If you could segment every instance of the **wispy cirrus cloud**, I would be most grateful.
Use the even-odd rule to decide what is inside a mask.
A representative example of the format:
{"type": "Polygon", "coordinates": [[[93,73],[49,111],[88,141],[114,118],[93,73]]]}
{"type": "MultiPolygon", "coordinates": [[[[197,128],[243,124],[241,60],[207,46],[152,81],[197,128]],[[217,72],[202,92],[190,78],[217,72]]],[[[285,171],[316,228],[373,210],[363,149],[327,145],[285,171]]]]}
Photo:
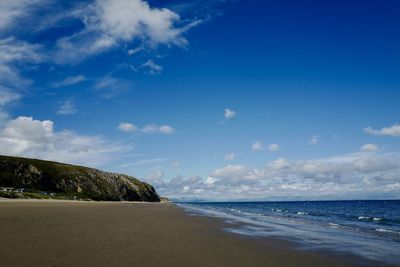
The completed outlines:
{"type": "Polygon", "coordinates": [[[4,120],[8,115],[4,110],[6,106],[20,99],[22,95],[27,89],[31,85],[32,81],[20,75],[20,70],[16,65],[21,63],[26,64],[35,64],[46,60],[47,57],[43,54],[42,48],[43,47],[37,44],[31,44],[27,42],[19,40],[13,37],[9,37],[4,39],[0,39],[0,106],[1,120],[4,120]]]}
{"type": "Polygon", "coordinates": [[[133,88],[133,86],[132,82],[128,80],[115,77],[111,75],[107,75],[103,77],[96,80],[95,81],[93,87],[94,91],[98,92],[105,98],[112,98],[124,93],[125,92],[132,88],[133,88]]]}
{"type": "Polygon", "coordinates": [[[231,161],[236,159],[237,155],[233,152],[230,153],[224,156],[224,159],[228,161],[231,161]]]}
{"type": "Polygon", "coordinates": [[[128,163],[120,165],[119,167],[125,168],[128,167],[141,166],[146,165],[150,165],[162,163],[169,161],[169,159],[167,158],[153,158],[149,159],[142,159],[135,161],[131,163],[128,163]]]}
{"type": "Polygon", "coordinates": [[[42,61],[47,57],[44,53],[42,45],[27,43],[29,42],[19,40],[14,37],[8,37],[0,40],[0,62],[5,63],[21,62],[37,63],[42,61]]]}
{"type": "Polygon", "coordinates": [[[84,75],[77,75],[75,76],[71,76],[67,77],[64,79],[60,81],[53,83],[53,87],[59,88],[60,87],[65,87],[75,85],[85,81],[89,79],[84,75]]]}
{"type": "Polygon", "coordinates": [[[72,115],[77,113],[77,110],[74,103],[70,98],[69,100],[68,100],[61,102],[61,103],[57,112],[57,114],[64,115],[72,115]]]}
{"type": "Polygon", "coordinates": [[[11,91],[5,90],[1,90],[0,88],[0,107],[4,106],[20,99],[20,94],[11,91]]]}
{"type": "Polygon", "coordinates": [[[156,64],[153,60],[150,59],[147,61],[139,67],[146,69],[148,74],[157,74],[161,72],[163,68],[161,65],[156,64]]]}
{"type": "Polygon", "coordinates": [[[19,70],[16,66],[17,63],[33,64],[42,62],[46,60],[47,56],[42,51],[43,47],[38,44],[31,44],[27,42],[19,40],[13,37],[9,37],[4,39],[0,39],[0,91],[16,92],[20,91],[24,89],[31,84],[31,81],[22,77],[19,70]]]}
{"type": "Polygon", "coordinates": [[[138,47],[129,49],[127,52],[129,56],[130,55],[131,56],[136,54],[144,50],[145,49],[141,46],[138,47]]]}
{"type": "Polygon", "coordinates": [[[10,28],[19,21],[23,18],[29,15],[42,5],[48,3],[48,0],[14,0],[12,1],[0,1],[0,31],[5,31],[10,28]]]}
{"type": "Polygon", "coordinates": [[[315,135],[311,137],[308,143],[308,145],[310,145],[314,146],[318,144],[320,140],[320,137],[317,135],[315,135]]]}

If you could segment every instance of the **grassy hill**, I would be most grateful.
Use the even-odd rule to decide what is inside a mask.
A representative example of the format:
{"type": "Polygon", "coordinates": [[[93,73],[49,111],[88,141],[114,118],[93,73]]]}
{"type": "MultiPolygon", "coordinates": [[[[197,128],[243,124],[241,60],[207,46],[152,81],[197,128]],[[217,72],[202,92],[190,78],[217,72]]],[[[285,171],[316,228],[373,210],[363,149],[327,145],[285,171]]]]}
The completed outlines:
{"type": "Polygon", "coordinates": [[[115,201],[144,201],[159,202],[160,198],[152,186],[133,177],[125,175],[106,172],[91,168],[77,166],[42,160],[5,156],[0,156],[0,187],[3,187],[0,197],[24,197],[47,198],[88,199],[94,200],[115,201]],[[5,188],[13,188],[6,192],[5,188]]]}

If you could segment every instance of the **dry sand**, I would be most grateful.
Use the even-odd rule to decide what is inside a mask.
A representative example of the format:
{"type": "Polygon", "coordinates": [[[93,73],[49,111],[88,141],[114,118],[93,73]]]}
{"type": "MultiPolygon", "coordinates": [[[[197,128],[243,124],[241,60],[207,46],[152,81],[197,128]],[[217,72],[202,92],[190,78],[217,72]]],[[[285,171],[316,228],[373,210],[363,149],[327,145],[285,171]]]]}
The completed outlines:
{"type": "MultiPolygon", "coordinates": [[[[197,266],[355,266],[361,263],[351,258],[294,249],[287,243],[271,239],[243,237],[223,231],[223,221],[212,218],[187,215],[182,209],[171,204],[127,203],[57,201],[23,201],[19,200],[7,201],[0,200],[0,266],[188,266],[192,267],[197,266]]],[[[362,265],[369,265],[364,261],[362,265]]]]}

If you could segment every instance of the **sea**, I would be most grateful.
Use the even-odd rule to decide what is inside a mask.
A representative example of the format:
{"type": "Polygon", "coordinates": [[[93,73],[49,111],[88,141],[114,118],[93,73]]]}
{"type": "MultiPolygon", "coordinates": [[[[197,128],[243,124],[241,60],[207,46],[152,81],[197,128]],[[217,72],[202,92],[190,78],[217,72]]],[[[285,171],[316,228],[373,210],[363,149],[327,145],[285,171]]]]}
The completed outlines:
{"type": "Polygon", "coordinates": [[[301,249],[317,250],[321,249],[338,253],[350,253],[370,260],[393,264],[400,264],[400,200],[370,200],[366,201],[304,201],[282,202],[210,202],[188,203],[177,203],[187,211],[192,214],[222,218],[229,223],[224,230],[237,234],[254,236],[275,237],[294,242],[301,249]]]}

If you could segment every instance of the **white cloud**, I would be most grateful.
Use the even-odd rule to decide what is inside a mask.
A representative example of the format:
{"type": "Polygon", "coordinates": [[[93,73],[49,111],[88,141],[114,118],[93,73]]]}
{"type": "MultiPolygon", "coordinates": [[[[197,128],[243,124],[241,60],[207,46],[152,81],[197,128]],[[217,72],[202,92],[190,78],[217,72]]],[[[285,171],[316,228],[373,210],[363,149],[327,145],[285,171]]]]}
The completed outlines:
{"type": "Polygon", "coordinates": [[[169,135],[175,133],[175,129],[172,127],[168,125],[164,125],[148,124],[150,125],[145,125],[141,130],[141,132],[146,133],[151,133],[149,134],[156,133],[166,134],[169,135]]]}
{"type": "Polygon", "coordinates": [[[265,148],[263,144],[261,143],[263,142],[257,141],[253,143],[252,146],[252,151],[263,151],[265,148]]]}
{"type": "Polygon", "coordinates": [[[234,110],[227,108],[224,110],[224,114],[225,118],[230,119],[234,118],[236,116],[236,112],[234,110]]]}
{"type": "Polygon", "coordinates": [[[219,179],[238,179],[236,178],[245,179],[253,179],[255,178],[253,170],[243,165],[233,165],[229,164],[222,168],[217,169],[211,173],[211,177],[219,179]]]}
{"type": "Polygon", "coordinates": [[[399,185],[400,181],[400,154],[383,154],[359,152],[327,158],[308,160],[297,160],[289,161],[283,158],[269,162],[260,168],[253,168],[243,165],[230,165],[214,170],[209,176],[204,179],[200,177],[190,178],[176,177],[168,181],[163,180],[156,184],[156,189],[164,195],[171,197],[183,197],[221,200],[232,199],[318,199],[325,198],[338,199],[383,197],[396,197],[400,192],[399,185]]]}
{"type": "Polygon", "coordinates": [[[253,152],[266,150],[266,149],[270,152],[274,152],[280,150],[280,145],[278,144],[271,144],[267,146],[265,146],[262,142],[258,141],[255,141],[252,146],[252,150],[253,152]]]}
{"type": "Polygon", "coordinates": [[[144,179],[148,182],[153,185],[154,184],[162,184],[163,182],[164,172],[162,171],[157,171],[155,172],[150,174],[144,179]]]}
{"type": "Polygon", "coordinates": [[[225,161],[226,160],[229,160],[230,161],[235,159],[236,158],[236,154],[232,152],[224,156],[225,161]]]}
{"type": "Polygon", "coordinates": [[[144,159],[138,160],[134,162],[121,165],[118,167],[127,167],[136,166],[151,165],[159,163],[163,163],[169,160],[168,158],[153,158],[151,159],[144,159]]]}
{"type": "Polygon", "coordinates": [[[31,44],[24,41],[18,40],[13,37],[8,37],[8,38],[0,40],[0,62],[4,63],[17,62],[15,61],[31,62],[35,63],[40,62],[44,60],[45,56],[42,52],[42,46],[38,44],[31,44]]]}
{"type": "Polygon", "coordinates": [[[279,158],[279,159],[272,161],[267,164],[267,168],[271,168],[270,169],[275,171],[277,170],[281,170],[280,171],[285,169],[285,168],[289,167],[289,162],[284,158],[279,158]]]}
{"type": "Polygon", "coordinates": [[[121,122],[118,127],[119,130],[126,132],[132,132],[138,130],[138,127],[133,124],[124,122],[121,122]]]}
{"type": "Polygon", "coordinates": [[[389,127],[385,127],[379,130],[377,129],[373,129],[372,127],[368,127],[364,128],[364,130],[365,132],[373,135],[392,136],[396,137],[400,137],[400,124],[394,124],[394,125],[389,127]]]}
{"type": "Polygon", "coordinates": [[[319,136],[315,135],[311,137],[308,143],[310,145],[317,145],[319,142],[319,136]]]}
{"type": "Polygon", "coordinates": [[[41,46],[36,44],[32,44],[10,37],[5,39],[0,39],[0,91],[5,92],[13,92],[14,94],[21,91],[30,85],[32,82],[20,76],[19,72],[14,65],[21,62],[26,63],[38,63],[44,61],[47,57],[43,55],[41,46]]]}
{"type": "Polygon", "coordinates": [[[170,135],[174,133],[175,133],[175,129],[171,126],[167,125],[162,125],[150,124],[143,126],[145,127],[140,128],[135,125],[131,123],[125,122],[121,122],[118,127],[118,129],[122,131],[127,132],[139,131],[146,134],[158,134],[156,133],[170,135]]]}
{"type": "Polygon", "coordinates": [[[161,65],[156,64],[153,60],[150,59],[139,67],[148,69],[148,73],[151,74],[157,74],[161,72],[163,68],[161,65]]]}
{"type": "MultiPolygon", "coordinates": [[[[0,39],[0,124],[1,126],[8,117],[8,115],[5,111],[6,106],[20,99],[23,92],[31,85],[31,81],[22,77],[19,71],[15,66],[18,63],[30,64],[31,63],[37,63],[45,60],[45,56],[41,52],[42,47],[36,44],[32,44],[9,37],[10,38],[0,39]]],[[[7,3],[1,3],[0,8],[1,10],[2,5],[7,5],[7,3]]],[[[3,11],[0,10],[0,14],[1,15],[3,11]]],[[[1,16],[0,17],[1,22],[1,16]]]]}
{"type": "Polygon", "coordinates": [[[20,94],[13,92],[4,90],[3,92],[0,88],[0,107],[3,106],[7,105],[7,104],[11,103],[20,99],[20,94]]]}
{"type": "Polygon", "coordinates": [[[58,114],[63,115],[72,115],[77,113],[77,109],[76,109],[74,104],[71,100],[67,100],[67,101],[62,102],[57,112],[58,114]]]}
{"type": "Polygon", "coordinates": [[[114,76],[106,75],[96,81],[93,87],[94,90],[101,93],[103,97],[108,98],[112,98],[119,95],[124,92],[132,88],[132,84],[130,81],[113,77],[114,76]]]}
{"type": "Polygon", "coordinates": [[[38,0],[14,0],[10,1],[0,1],[0,30],[6,30],[21,20],[22,17],[26,16],[35,10],[40,4],[43,4],[48,1],[38,0]]]}
{"type": "Polygon", "coordinates": [[[57,58],[59,62],[64,62],[79,61],[84,57],[105,51],[121,43],[127,43],[139,41],[144,45],[155,47],[159,45],[165,45],[169,46],[174,45],[182,46],[187,44],[187,40],[182,36],[190,27],[193,23],[180,28],[175,26],[181,22],[179,15],[166,8],[159,9],[151,7],[146,1],[140,0],[121,0],[117,1],[111,0],[97,0],[93,4],[82,7],[73,13],[85,23],[85,28],[80,32],[59,39],[57,44],[59,50],[57,54],[57,58]]]}
{"type": "Polygon", "coordinates": [[[83,75],[78,75],[76,76],[72,76],[68,77],[61,81],[57,82],[53,84],[53,87],[64,87],[74,85],[82,82],[87,80],[87,78],[83,75]]]}
{"type": "Polygon", "coordinates": [[[268,147],[268,151],[273,152],[280,150],[280,146],[277,144],[270,144],[268,147]]]}
{"type": "Polygon", "coordinates": [[[379,148],[379,146],[375,144],[367,144],[363,145],[360,149],[361,151],[370,152],[374,152],[378,150],[379,148]]]}
{"type": "Polygon", "coordinates": [[[31,82],[31,81],[26,79],[21,76],[20,75],[18,71],[10,64],[5,63],[0,61],[0,91],[14,93],[18,93],[23,92],[26,88],[30,86],[31,82]]]}
{"type": "Polygon", "coordinates": [[[105,0],[103,1],[97,1],[95,8],[96,10],[96,14],[99,20],[101,30],[117,39],[130,40],[137,38],[147,38],[151,42],[155,44],[161,43],[170,44],[170,43],[181,44],[187,42],[180,36],[182,31],[174,27],[174,23],[180,20],[178,15],[167,9],[163,9],[151,8],[146,1],[136,0],[121,0],[119,1],[105,0]]]}
{"type": "Polygon", "coordinates": [[[130,55],[130,56],[138,53],[144,50],[145,49],[141,46],[136,48],[130,49],[127,51],[128,55],[130,55]]]}
{"type": "Polygon", "coordinates": [[[115,159],[125,153],[133,149],[131,145],[115,143],[98,136],[90,136],[80,135],[68,130],[58,131],[54,131],[54,123],[49,120],[40,121],[35,120],[31,117],[21,117],[8,121],[0,131],[0,148],[1,154],[45,159],[75,164],[83,164],[93,166],[97,166],[115,159]]]}
{"type": "Polygon", "coordinates": [[[172,127],[168,125],[163,125],[159,127],[159,131],[164,134],[171,134],[175,133],[175,129],[172,127]]]}

